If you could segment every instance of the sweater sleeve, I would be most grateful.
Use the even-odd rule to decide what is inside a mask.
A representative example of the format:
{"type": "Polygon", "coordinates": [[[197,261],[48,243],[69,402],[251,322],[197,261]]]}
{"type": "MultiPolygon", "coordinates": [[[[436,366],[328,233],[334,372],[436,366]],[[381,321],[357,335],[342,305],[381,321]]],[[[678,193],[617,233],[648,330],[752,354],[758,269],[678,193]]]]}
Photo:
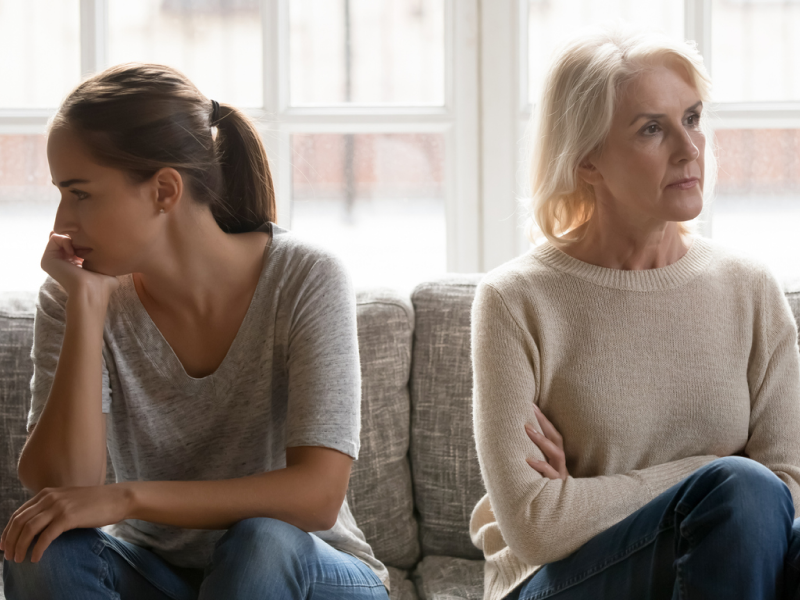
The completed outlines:
{"type": "Polygon", "coordinates": [[[524,430],[525,423],[531,423],[541,432],[532,407],[537,385],[535,378],[538,351],[532,335],[517,322],[498,291],[485,282],[477,289],[472,316],[472,343],[474,378],[473,418],[477,449],[490,507],[483,501],[475,508],[471,525],[472,540],[488,556],[507,546],[518,559],[530,565],[539,565],[563,559],[592,538],[620,521],[699,468],[718,457],[714,456],[694,456],[628,473],[586,478],[548,479],[531,468],[526,461],[527,457],[544,460],[544,455],[531,443],[524,430]]]}
{"type": "Polygon", "coordinates": [[[796,515],[800,515],[800,437],[797,432],[800,427],[800,358],[797,326],[787,300],[779,284],[770,273],[765,273],[761,285],[762,299],[754,321],[753,342],[748,373],[748,382],[750,387],[751,407],[748,437],[745,452],[748,457],[765,465],[787,484],[792,494],[796,515]]]}

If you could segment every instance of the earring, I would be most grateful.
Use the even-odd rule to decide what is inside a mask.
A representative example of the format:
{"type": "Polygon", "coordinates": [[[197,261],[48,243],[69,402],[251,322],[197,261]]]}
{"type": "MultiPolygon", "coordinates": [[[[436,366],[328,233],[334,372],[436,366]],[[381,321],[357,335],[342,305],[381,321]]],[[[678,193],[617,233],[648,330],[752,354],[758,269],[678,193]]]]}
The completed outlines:
{"type": "Polygon", "coordinates": [[[165,211],[162,207],[159,212],[162,214],[166,212],[165,211]]]}

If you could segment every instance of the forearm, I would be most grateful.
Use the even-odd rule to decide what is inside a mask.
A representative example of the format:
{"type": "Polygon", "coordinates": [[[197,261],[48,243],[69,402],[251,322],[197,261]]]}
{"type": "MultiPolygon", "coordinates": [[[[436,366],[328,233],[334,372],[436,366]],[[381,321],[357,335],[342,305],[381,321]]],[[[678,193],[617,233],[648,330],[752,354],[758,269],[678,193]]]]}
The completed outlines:
{"type": "Polygon", "coordinates": [[[247,477],[226,480],[202,481],[128,482],[120,484],[127,492],[128,502],[127,518],[143,520],[177,527],[195,529],[226,529],[245,518],[264,517],[281,520],[306,531],[327,530],[334,525],[344,497],[341,486],[328,484],[325,477],[302,466],[295,466],[247,477]]]}
{"type": "Polygon", "coordinates": [[[102,410],[102,337],[107,301],[77,298],[68,300],[65,334],[49,397],[41,415],[22,452],[18,470],[20,479],[24,486],[35,493],[45,487],[100,485],[105,481],[106,457],[106,438],[105,417],[102,410]]]}
{"type": "Polygon", "coordinates": [[[687,458],[625,474],[585,478],[549,479],[532,476],[525,486],[499,486],[495,483],[490,484],[490,490],[500,488],[503,492],[492,497],[492,506],[505,541],[515,554],[529,564],[543,564],[559,560],[569,555],[591,539],[633,513],[661,493],[716,457],[712,455],[687,458]],[[509,492],[515,488],[517,493],[509,492]]]}

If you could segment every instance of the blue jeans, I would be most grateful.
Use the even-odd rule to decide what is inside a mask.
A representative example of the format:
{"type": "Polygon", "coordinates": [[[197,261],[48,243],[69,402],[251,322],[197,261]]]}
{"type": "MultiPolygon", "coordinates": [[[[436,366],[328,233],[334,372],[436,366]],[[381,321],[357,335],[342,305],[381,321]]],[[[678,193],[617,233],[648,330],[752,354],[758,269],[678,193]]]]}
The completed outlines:
{"type": "Polygon", "coordinates": [[[717,600],[795,600],[800,599],[800,519],[794,521],[794,509],[789,489],[774,473],[759,463],[743,457],[725,457],[711,462],[660,495],[627,518],[591,539],[570,556],[544,566],[509,595],[508,600],[537,600],[547,598],[558,600],[717,600]]]}
{"type": "Polygon", "coordinates": [[[147,599],[158,600],[237,599],[314,600],[341,599],[388,600],[386,589],[373,571],[357,558],[337,550],[318,538],[282,521],[264,518],[244,519],[230,528],[215,546],[211,562],[205,569],[176,568],[148,550],[120,540],[97,529],[79,529],[65,532],[46,550],[41,561],[34,564],[28,559],[20,563],[4,561],[5,594],[8,600],[29,600],[47,598],[53,600],[147,599]]]}

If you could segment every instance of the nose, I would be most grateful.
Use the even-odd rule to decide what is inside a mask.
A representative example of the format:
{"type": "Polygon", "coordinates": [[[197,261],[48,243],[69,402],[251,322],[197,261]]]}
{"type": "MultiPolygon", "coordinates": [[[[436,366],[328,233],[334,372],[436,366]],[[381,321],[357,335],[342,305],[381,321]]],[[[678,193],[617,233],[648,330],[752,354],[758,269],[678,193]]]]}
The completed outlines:
{"type": "MultiPolygon", "coordinates": [[[[677,162],[690,162],[696,160],[700,154],[697,141],[693,137],[691,132],[684,128],[680,128],[674,154],[677,162]]],[[[700,136],[704,135],[699,131],[694,133],[700,136]]]]}
{"type": "Polygon", "coordinates": [[[73,202],[69,199],[62,198],[57,209],[53,229],[56,233],[63,234],[68,234],[77,231],[77,224],[75,216],[73,202]]]}

